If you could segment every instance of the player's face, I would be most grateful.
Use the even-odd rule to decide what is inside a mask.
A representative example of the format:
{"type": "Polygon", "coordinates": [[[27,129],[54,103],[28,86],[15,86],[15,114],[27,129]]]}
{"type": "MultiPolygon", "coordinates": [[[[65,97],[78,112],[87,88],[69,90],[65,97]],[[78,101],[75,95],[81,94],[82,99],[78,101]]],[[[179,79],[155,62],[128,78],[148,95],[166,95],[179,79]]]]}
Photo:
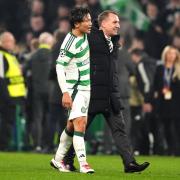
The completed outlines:
{"type": "Polygon", "coordinates": [[[90,14],[86,14],[88,15],[84,16],[83,21],[79,23],[79,31],[82,33],[90,33],[92,25],[91,18],[90,14]]]}
{"type": "Polygon", "coordinates": [[[112,36],[117,35],[120,28],[120,24],[119,17],[115,14],[110,13],[107,18],[103,20],[102,25],[103,28],[106,34],[107,35],[111,37],[112,36]]]}

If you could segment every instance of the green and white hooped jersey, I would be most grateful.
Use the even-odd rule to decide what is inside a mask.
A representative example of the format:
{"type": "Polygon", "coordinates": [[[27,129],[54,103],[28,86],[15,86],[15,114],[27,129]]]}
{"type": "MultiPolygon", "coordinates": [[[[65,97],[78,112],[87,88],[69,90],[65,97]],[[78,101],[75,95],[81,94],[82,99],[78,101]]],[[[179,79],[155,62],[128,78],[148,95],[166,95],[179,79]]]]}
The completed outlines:
{"type": "Polygon", "coordinates": [[[89,45],[86,34],[85,33],[83,37],[78,37],[74,36],[70,31],[66,36],[61,46],[59,56],[57,60],[57,66],[63,66],[65,74],[66,79],[66,83],[67,89],[74,89],[75,87],[79,90],[90,90],[90,58],[89,45]]]}

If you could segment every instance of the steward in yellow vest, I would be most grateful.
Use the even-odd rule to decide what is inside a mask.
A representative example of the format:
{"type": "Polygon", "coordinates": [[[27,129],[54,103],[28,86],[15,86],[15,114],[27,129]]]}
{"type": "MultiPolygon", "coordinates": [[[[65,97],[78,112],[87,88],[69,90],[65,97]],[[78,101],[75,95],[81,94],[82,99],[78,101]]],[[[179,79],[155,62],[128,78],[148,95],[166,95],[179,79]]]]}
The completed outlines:
{"type": "Polygon", "coordinates": [[[6,79],[8,92],[9,92],[9,96],[13,98],[20,97],[24,97],[26,94],[26,90],[24,81],[24,77],[22,75],[21,68],[20,70],[20,65],[16,57],[7,51],[6,50],[2,50],[2,48],[0,48],[0,53],[2,58],[3,55],[3,61],[7,61],[2,63],[7,63],[8,67],[7,71],[5,71],[5,76],[4,78],[6,79]]]}
{"type": "Polygon", "coordinates": [[[12,33],[8,32],[3,32],[5,33],[0,34],[0,115],[1,119],[0,128],[0,151],[5,151],[9,150],[9,143],[12,137],[12,133],[14,129],[14,126],[16,121],[17,115],[20,111],[16,111],[20,105],[22,105],[24,97],[26,96],[26,90],[23,76],[22,74],[20,65],[16,57],[12,52],[14,51],[15,47],[15,39],[12,33]]]}

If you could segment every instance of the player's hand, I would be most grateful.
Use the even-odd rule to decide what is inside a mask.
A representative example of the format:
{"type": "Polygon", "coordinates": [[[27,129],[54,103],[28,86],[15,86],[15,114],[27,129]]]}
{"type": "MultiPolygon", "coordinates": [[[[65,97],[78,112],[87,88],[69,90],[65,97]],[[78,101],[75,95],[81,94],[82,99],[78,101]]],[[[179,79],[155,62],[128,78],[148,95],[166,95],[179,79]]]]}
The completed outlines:
{"type": "Polygon", "coordinates": [[[63,93],[62,102],[62,106],[68,109],[71,109],[72,107],[72,99],[68,92],[64,92],[66,93],[63,93]]]}

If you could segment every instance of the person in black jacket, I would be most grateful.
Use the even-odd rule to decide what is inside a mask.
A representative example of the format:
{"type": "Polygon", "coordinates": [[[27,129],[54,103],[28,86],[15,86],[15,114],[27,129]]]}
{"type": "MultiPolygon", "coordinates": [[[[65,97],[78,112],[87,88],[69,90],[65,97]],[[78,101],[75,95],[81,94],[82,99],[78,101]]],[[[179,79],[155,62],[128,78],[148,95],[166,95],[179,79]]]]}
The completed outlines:
{"type": "MultiPolygon", "coordinates": [[[[135,172],[142,171],[148,167],[150,163],[146,162],[140,165],[136,162],[130,145],[128,137],[125,130],[125,125],[124,118],[122,112],[123,107],[122,107],[120,99],[120,91],[119,76],[120,72],[118,72],[117,65],[119,59],[117,57],[117,51],[119,47],[118,43],[119,39],[118,31],[120,27],[118,14],[115,11],[108,10],[101,13],[98,17],[98,23],[96,22],[92,28],[92,30],[88,38],[89,42],[90,50],[91,87],[91,96],[89,110],[88,123],[87,127],[90,125],[94,118],[97,114],[102,113],[110,128],[118,150],[123,160],[124,167],[125,172],[135,172]]],[[[66,164],[72,166],[72,148],[67,155],[64,160],[66,164]]]]}
{"type": "Polygon", "coordinates": [[[51,49],[52,46],[54,42],[53,36],[50,33],[44,32],[39,36],[39,47],[36,52],[32,55],[31,60],[29,63],[30,68],[32,71],[32,86],[33,96],[33,121],[34,119],[33,128],[34,132],[33,133],[33,137],[35,149],[35,151],[39,152],[43,149],[42,148],[46,143],[44,142],[46,138],[42,138],[47,136],[43,128],[47,122],[48,115],[49,109],[48,105],[49,85],[49,80],[50,66],[52,62],[51,49]]]}
{"type": "Polygon", "coordinates": [[[180,55],[178,49],[171,46],[166,46],[163,51],[162,54],[162,60],[164,64],[158,66],[156,71],[154,85],[154,92],[156,104],[155,108],[158,115],[158,117],[164,128],[164,136],[167,143],[167,154],[170,155],[175,155],[179,156],[180,154],[180,99],[180,55]]]}
{"type": "Polygon", "coordinates": [[[144,102],[143,103],[139,113],[137,109],[132,110],[133,124],[132,132],[131,133],[134,140],[134,148],[139,151],[140,154],[147,155],[153,150],[154,155],[155,154],[161,154],[163,150],[163,137],[162,139],[160,128],[159,121],[157,121],[155,114],[152,107],[153,107],[153,87],[154,77],[156,69],[156,60],[155,60],[149,56],[142,50],[138,49],[131,50],[131,54],[132,60],[135,63],[136,67],[136,76],[138,88],[140,91],[143,97],[144,102]],[[152,133],[154,138],[154,142],[153,149],[150,148],[149,134],[150,132],[152,133]],[[141,117],[138,122],[136,119],[138,114],[141,117]],[[137,134],[138,131],[138,136],[137,134]]]}

